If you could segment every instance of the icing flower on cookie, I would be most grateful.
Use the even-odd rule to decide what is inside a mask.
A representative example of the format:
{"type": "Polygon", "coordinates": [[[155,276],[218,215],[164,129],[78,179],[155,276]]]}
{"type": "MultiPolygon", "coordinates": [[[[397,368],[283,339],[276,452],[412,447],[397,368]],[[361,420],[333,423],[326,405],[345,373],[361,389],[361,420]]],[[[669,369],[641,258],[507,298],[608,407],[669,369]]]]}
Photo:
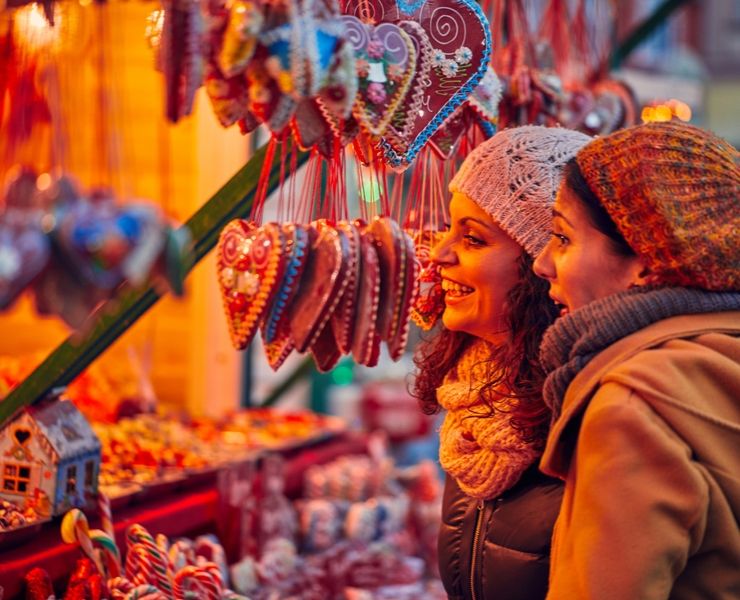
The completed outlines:
{"type": "Polygon", "coordinates": [[[461,46],[455,51],[454,56],[455,61],[460,65],[469,63],[472,59],[472,52],[469,48],[465,46],[461,46]]]}
{"type": "Polygon", "coordinates": [[[380,83],[375,82],[369,84],[367,90],[367,96],[370,101],[375,104],[379,104],[383,102],[386,98],[386,92],[384,86],[380,83]]]}
{"type": "Polygon", "coordinates": [[[436,49],[433,53],[432,62],[433,66],[439,68],[443,67],[447,60],[446,54],[440,49],[436,49]]]}
{"type": "Polygon", "coordinates": [[[451,59],[446,61],[445,61],[441,68],[442,72],[445,77],[456,77],[458,70],[458,63],[451,59]]]}

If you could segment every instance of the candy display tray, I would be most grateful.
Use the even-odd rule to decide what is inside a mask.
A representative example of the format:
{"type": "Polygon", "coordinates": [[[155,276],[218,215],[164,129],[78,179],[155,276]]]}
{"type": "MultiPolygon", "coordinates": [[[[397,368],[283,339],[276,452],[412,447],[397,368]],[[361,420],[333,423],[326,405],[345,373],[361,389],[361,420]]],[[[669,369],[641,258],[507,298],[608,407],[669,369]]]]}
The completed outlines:
{"type": "Polygon", "coordinates": [[[9,549],[14,548],[32,538],[42,530],[43,525],[52,519],[44,519],[12,529],[0,531],[0,550],[9,549]]]}

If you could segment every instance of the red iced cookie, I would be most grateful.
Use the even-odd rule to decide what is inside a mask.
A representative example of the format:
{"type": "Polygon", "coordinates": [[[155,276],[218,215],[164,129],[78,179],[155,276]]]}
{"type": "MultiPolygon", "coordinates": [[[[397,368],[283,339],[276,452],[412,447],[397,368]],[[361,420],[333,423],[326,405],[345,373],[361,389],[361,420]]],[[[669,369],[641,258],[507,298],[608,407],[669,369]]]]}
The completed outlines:
{"type": "Polygon", "coordinates": [[[237,350],[245,348],[251,340],[265,313],[269,310],[279,283],[282,279],[285,265],[283,250],[284,237],[279,224],[269,223],[258,228],[244,220],[235,220],[228,224],[222,232],[218,244],[217,266],[219,282],[232,341],[237,350]]]}

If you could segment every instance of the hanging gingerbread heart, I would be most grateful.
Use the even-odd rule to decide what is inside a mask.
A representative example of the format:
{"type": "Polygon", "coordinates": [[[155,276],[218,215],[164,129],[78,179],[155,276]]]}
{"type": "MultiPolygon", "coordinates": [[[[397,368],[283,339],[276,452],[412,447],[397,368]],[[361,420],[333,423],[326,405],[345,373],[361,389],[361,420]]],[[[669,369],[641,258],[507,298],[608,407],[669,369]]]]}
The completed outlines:
{"type": "Polygon", "coordinates": [[[211,102],[212,108],[220,124],[224,127],[229,127],[238,121],[247,118],[249,114],[248,103],[248,88],[247,81],[243,74],[228,78],[223,76],[215,64],[209,62],[206,68],[205,85],[206,92],[211,102]]]}
{"type": "Polygon", "coordinates": [[[300,149],[307,150],[317,144],[327,137],[333,137],[332,131],[322,112],[319,108],[315,99],[307,98],[300,101],[297,106],[290,124],[295,139],[300,149]]]}
{"type": "Polygon", "coordinates": [[[347,283],[344,293],[331,318],[330,324],[336,341],[336,345],[342,353],[351,353],[353,335],[356,319],[357,304],[360,285],[359,279],[361,274],[361,247],[360,233],[356,226],[346,221],[338,222],[336,226],[339,233],[347,238],[349,249],[346,279],[347,283]]]}
{"type": "Polygon", "coordinates": [[[11,223],[7,212],[0,216],[0,311],[8,308],[45,267],[48,263],[50,252],[49,239],[43,234],[42,230],[31,223],[25,226],[17,222],[11,223]]]}
{"type": "Polygon", "coordinates": [[[290,327],[292,337],[299,352],[305,352],[316,339],[331,316],[347,284],[345,276],[346,268],[346,257],[349,251],[346,239],[342,238],[332,227],[324,227],[319,231],[316,241],[312,246],[310,256],[302,278],[299,291],[291,308],[290,327]]]}
{"type": "Polygon", "coordinates": [[[445,232],[425,230],[416,232],[413,237],[416,259],[419,264],[420,270],[417,280],[417,293],[410,316],[411,320],[424,330],[431,329],[444,312],[444,292],[441,285],[442,281],[438,265],[431,261],[431,249],[444,238],[445,232]]]}
{"type": "Polygon", "coordinates": [[[311,240],[309,232],[312,232],[311,228],[299,224],[286,223],[281,226],[286,240],[284,251],[285,255],[285,269],[283,278],[279,285],[275,299],[269,312],[264,319],[263,338],[266,344],[274,341],[278,331],[289,328],[280,326],[282,321],[288,322],[289,307],[298,290],[299,284],[308,259],[311,240]]]}
{"type": "Polygon", "coordinates": [[[325,84],[318,94],[316,99],[322,111],[329,122],[338,126],[339,121],[350,117],[353,105],[357,92],[357,80],[354,48],[348,41],[342,40],[334,56],[325,84]]]}
{"type": "Polygon", "coordinates": [[[376,26],[364,23],[355,16],[345,15],[342,20],[348,40],[355,52],[358,87],[353,113],[362,127],[372,135],[381,136],[406,95],[416,70],[416,51],[409,35],[398,26],[392,23],[381,23],[376,26]]]}
{"type": "Polygon", "coordinates": [[[468,128],[471,124],[468,113],[473,109],[468,109],[466,105],[462,105],[436,130],[429,140],[427,144],[441,160],[445,161],[454,158],[457,154],[461,140],[468,128]]]}
{"type": "Polygon", "coordinates": [[[250,342],[262,318],[270,308],[285,269],[284,250],[284,237],[279,225],[271,222],[258,228],[248,221],[236,220],[229,223],[221,233],[217,248],[217,272],[229,329],[234,346],[238,349],[244,349],[250,342]]]}
{"type": "Polygon", "coordinates": [[[360,240],[361,270],[360,274],[356,316],[352,346],[352,355],[357,363],[371,367],[376,365],[379,357],[381,339],[377,324],[381,287],[381,277],[380,266],[374,238],[368,229],[356,221],[355,225],[360,231],[360,240]]]}
{"type": "MultiPolygon", "coordinates": [[[[381,143],[390,164],[395,167],[407,166],[435,131],[456,108],[466,100],[485,73],[491,52],[491,36],[487,21],[481,9],[474,0],[418,0],[412,3],[401,0],[366,0],[361,2],[346,4],[344,12],[368,22],[372,19],[376,29],[385,23],[398,23],[402,21],[416,21],[426,33],[433,49],[432,64],[429,74],[431,84],[425,90],[421,106],[409,131],[407,142],[394,144],[391,140],[383,139],[381,143]]],[[[413,94],[403,101],[414,102],[413,94]]]]}
{"type": "Polygon", "coordinates": [[[279,323],[273,341],[269,342],[265,342],[265,323],[263,322],[260,328],[263,340],[265,353],[269,366],[275,371],[277,371],[294,349],[295,345],[290,334],[290,328],[288,320],[283,319],[279,323]]]}
{"type": "Polygon", "coordinates": [[[387,341],[388,350],[392,360],[397,361],[405,351],[409,332],[411,312],[417,296],[418,284],[419,264],[416,259],[414,251],[414,245],[410,236],[404,232],[401,232],[404,239],[405,249],[404,257],[405,261],[402,289],[395,325],[387,341]]]}
{"type": "Polygon", "coordinates": [[[220,72],[227,78],[233,77],[244,72],[255,51],[257,43],[257,36],[264,22],[262,11],[257,3],[247,0],[232,0],[228,8],[228,18],[226,26],[221,38],[221,44],[217,56],[217,61],[220,72]]]}
{"type": "Polygon", "coordinates": [[[203,82],[205,61],[202,51],[203,36],[206,29],[200,3],[195,0],[164,0],[164,17],[159,52],[165,78],[166,116],[174,124],[181,118],[191,113],[196,92],[203,82]]]}
{"type": "Polygon", "coordinates": [[[388,217],[377,217],[369,224],[368,228],[374,240],[379,259],[381,278],[379,311],[377,328],[382,340],[389,340],[396,334],[405,278],[406,259],[405,257],[406,247],[403,233],[397,223],[388,217]]]}
{"type": "Polygon", "coordinates": [[[313,343],[310,348],[311,353],[314,357],[315,363],[318,371],[323,373],[331,371],[336,365],[341,357],[341,353],[338,346],[331,328],[327,326],[323,328],[317,339],[313,343]]]}
{"type": "Polygon", "coordinates": [[[405,99],[397,108],[383,136],[396,147],[402,147],[409,144],[414,124],[420,110],[425,97],[425,92],[432,84],[429,74],[432,66],[433,54],[433,48],[428,36],[422,27],[415,21],[399,21],[398,26],[408,33],[415,47],[417,60],[416,65],[416,72],[410,88],[405,99]]]}
{"type": "Polygon", "coordinates": [[[484,121],[488,122],[493,129],[490,134],[492,136],[498,121],[498,106],[502,96],[503,88],[501,82],[492,67],[489,65],[483,77],[473,91],[468,100],[469,104],[472,108],[484,121]]]}

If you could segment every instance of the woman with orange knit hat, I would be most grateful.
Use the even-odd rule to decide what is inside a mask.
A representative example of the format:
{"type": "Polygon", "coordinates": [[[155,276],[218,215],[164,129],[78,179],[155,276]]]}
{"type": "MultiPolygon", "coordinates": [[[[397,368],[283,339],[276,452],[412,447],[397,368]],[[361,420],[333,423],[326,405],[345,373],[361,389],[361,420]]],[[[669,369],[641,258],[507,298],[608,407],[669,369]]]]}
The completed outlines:
{"type": "Polygon", "coordinates": [[[547,284],[532,273],[532,260],[548,240],[551,211],[564,165],[591,138],[568,129],[527,126],[502,130],[471,152],[451,182],[450,221],[448,232],[431,253],[442,279],[445,305],[440,328],[416,353],[418,371],[413,390],[427,413],[446,411],[440,431],[440,464],[447,474],[438,547],[440,574],[449,598],[456,600],[542,600],[546,594],[552,528],[560,503],[563,485],[537,470],[551,416],[541,397],[544,374],[536,357],[543,332],[557,315],[547,293],[547,284]]]}
{"type": "Polygon", "coordinates": [[[552,237],[535,262],[535,272],[550,283],[550,295],[561,307],[561,316],[544,335],[539,357],[549,373],[544,385],[544,399],[553,411],[553,423],[540,466],[545,473],[565,480],[564,501],[555,526],[548,599],[632,600],[637,598],[740,599],[740,287],[740,173],[737,150],[709,132],[674,122],[639,125],[588,143],[568,165],[553,211],[552,237]]]}

